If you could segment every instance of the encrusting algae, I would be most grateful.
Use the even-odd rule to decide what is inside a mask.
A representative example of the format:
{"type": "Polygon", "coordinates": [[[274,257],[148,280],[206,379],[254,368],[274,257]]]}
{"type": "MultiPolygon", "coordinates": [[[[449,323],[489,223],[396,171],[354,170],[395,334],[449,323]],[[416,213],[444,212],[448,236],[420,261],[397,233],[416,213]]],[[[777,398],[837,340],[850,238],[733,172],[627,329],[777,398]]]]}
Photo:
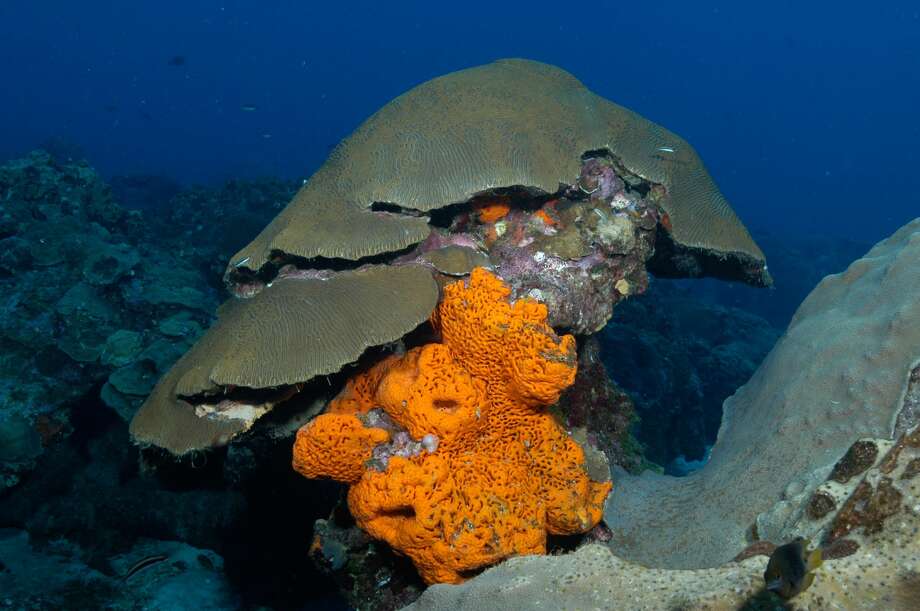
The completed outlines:
{"type": "Polygon", "coordinates": [[[559,338],[546,323],[547,307],[531,299],[509,303],[510,289],[484,268],[476,268],[468,279],[445,286],[443,299],[430,320],[443,341],[391,356],[353,379],[325,412],[298,431],[294,449],[293,467],[308,478],[326,477],[349,483],[348,505],[360,528],[411,558],[427,583],[459,583],[476,571],[514,555],[546,553],[546,535],[586,533],[599,522],[612,483],[591,481],[586,473],[584,452],[546,410],[573,381],[576,369],[575,340],[570,334],[559,338]],[[392,453],[383,464],[375,458],[388,440],[397,447],[396,437],[407,434],[416,441],[416,451],[392,453]]]}

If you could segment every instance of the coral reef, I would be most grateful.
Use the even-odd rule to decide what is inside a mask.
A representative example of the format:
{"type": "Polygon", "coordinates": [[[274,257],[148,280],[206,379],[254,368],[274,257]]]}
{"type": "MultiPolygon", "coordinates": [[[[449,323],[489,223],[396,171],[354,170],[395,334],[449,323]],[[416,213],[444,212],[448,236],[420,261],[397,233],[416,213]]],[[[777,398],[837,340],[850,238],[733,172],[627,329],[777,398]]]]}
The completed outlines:
{"type": "Polygon", "coordinates": [[[614,534],[611,544],[622,557],[652,566],[694,568],[717,565],[731,558],[751,542],[752,527],[758,515],[821,484],[839,459],[859,437],[892,438],[912,371],[920,354],[920,221],[915,219],[881,242],[842,273],[826,277],[801,305],[787,330],[749,382],[725,402],[722,426],[710,460],[703,469],[682,479],[648,475],[620,478],[604,517],[614,534]]]}
{"type": "MultiPolygon", "coordinates": [[[[378,350],[416,327],[420,307],[432,311],[434,283],[416,278],[411,297],[401,300],[399,324],[376,325],[395,308],[378,307],[377,299],[390,288],[384,277],[410,265],[427,271],[441,286],[479,266],[491,268],[509,284],[514,298],[532,297],[548,305],[549,324],[561,331],[592,335],[605,325],[616,302],[646,289],[646,262],[669,276],[713,276],[763,286],[771,282],[762,253],[714,184],[693,148],[675,135],[594,94],[565,71],[535,62],[507,60],[447,75],[419,86],[380,110],[349,136],[254,240],[230,258],[223,279],[234,298],[222,310],[221,319],[162,381],[134,420],[135,441],[181,454],[225,445],[274,408],[278,399],[251,404],[238,396],[229,397],[234,413],[243,405],[249,417],[230,423],[208,397],[274,388],[285,402],[320,375],[334,375],[361,356],[352,350],[338,350],[322,331],[345,326],[350,346],[378,350]],[[330,303],[347,303],[364,314],[351,317],[328,310],[318,317],[310,293],[330,303]],[[301,343],[296,357],[322,367],[290,367],[292,343],[301,343]],[[262,306],[285,301],[281,317],[262,312],[262,306]],[[300,295],[290,295],[291,280],[300,280],[300,295]],[[412,138],[394,125],[411,123],[412,138]],[[510,128],[522,136],[506,142],[510,128]],[[280,365],[288,375],[268,375],[280,365]]],[[[222,209],[212,197],[210,214],[222,209]]],[[[195,231],[212,226],[203,221],[195,231]]]]}
{"type": "Polygon", "coordinates": [[[855,525],[845,539],[824,542],[825,564],[815,572],[815,582],[788,604],[765,590],[763,575],[773,543],[755,546],[735,560],[715,568],[672,570],[648,567],[619,558],[610,547],[595,544],[587,545],[567,556],[514,558],[459,586],[438,585],[429,588],[407,610],[507,609],[536,608],[596,608],[649,610],[706,608],[715,611],[742,609],[833,609],[910,611],[915,609],[920,586],[920,567],[916,551],[920,546],[920,477],[907,475],[910,464],[920,457],[919,440],[904,436],[895,447],[902,448],[896,457],[889,451],[889,464],[866,474],[845,507],[826,523],[855,525]],[[851,521],[854,505],[891,508],[888,519],[851,521]],[[891,504],[883,499],[893,487],[897,486],[899,503],[891,504]],[[860,497],[859,489],[873,491],[860,497]]]}
{"type": "MultiPolygon", "coordinates": [[[[38,154],[0,169],[1,223],[0,281],[7,287],[0,341],[6,352],[0,372],[0,478],[22,495],[3,497],[2,522],[51,540],[56,536],[95,546],[80,533],[100,533],[94,569],[127,550],[141,532],[158,539],[187,538],[239,559],[216,532],[246,521],[262,496],[236,494],[270,469],[262,465],[352,373],[345,366],[370,367],[308,431],[316,432],[300,457],[300,470],[351,482],[350,505],[361,527],[412,557],[426,581],[458,581],[509,555],[545,551],[547,535],[590,532],[588,539],[610,538],[599,522],[611,464],[637,466],[627,435],[627,398],[593,376],[606,377],[592,343],[577,356],[587,369],[577,378],[574,340],[549,328],[589,335],[604,325],[617,302],[645,289],[648,262],[665,275],[712,275],[761,285],[769,282],[763,255],[717,189],[692,147],[673,134],[593,94],[568,73],[535,62],[509,60],[452,74],[420,86],[378,112],[341,145],[250,246],[244,246],[250,226],[265,224],[297,186],[277,181],[231,182],[219,190],[185,190],[150,177],[117,181],[118,193],[139,209],[125,211],[88,166],[38,154]],[[100,466],[103,473],[67,475],[98,448],[87,441],[98,421],[116,415],[103,436],[109,442],[130,418],[134,439],[144,445],[139,472],[132,467],[135,448],[100,466]],[[428,319],[440,289],[486,295],[497,303],[471,324],[468,304],[448,298],[431,320],[443,343],[430,343],[428,319]],[[208,333],[220,288],[214,266],[236,248],[224,277],[234,296],[208,333]],[[509,286],[473,271],[470,286],[448,284],[482,266],[494,270],[509,286]],[[408,118],[416,128],[411,137],[397,126],[408,118]],[[146,395],[156,410],[135,413],[146,395]],[[39,462],[43,478],[22,477],[39,462]],[[131,541],[118,545],[119,533],[133,531],[131,541]],[[171,462],[151,443],[181,458],[171,462]],[[347,350],[335,352],[346,336],[353,340],[347,350]],[[570,389],[553,413],[546,409],[570,389]]],[[[300,484],[299,492],[322,490],[317,482],[300,484]]]]}
{"type": "Polygon", "coordinates": [[[547,533],[568,534],[588,531],[597,523],[611,483],[597,483],[587,478],[584,453],[546,410],[575,378],[575,341],[571,336],[557,337],[546,324],[546,306],[531,300],[508,301],[511,290],[481,267],[468,280],[446,285],[444,297],[431,320],[443,343],[429,344],[386,359],[353,380],[324,413],[299,431],[294,450],[294,467],[308,477],[334,477],[351,484],[348,497],[350,509],[360,527],[410,557],[427,583],[459,582],[476,570],[512,555],[545,552],[547,533]],[[388,454],[386,466],[375,464],[372,444],[392,436],[371,413],[378,408],[422,446],[417,452],[388,454]]]}
{"type": "Polygon", "coordinates": [[[103,400],[128,420],[158,377],[197,337],[216,305],[216,294],[189,263],[147,243],[143,217],[139,212],[126,212],[112,199],[109,189],[86,163],[59,164],[42,151],[0,167],[0,194],[4,207],[0,223],[0,347],[0,437],[10,439],[10,448],[0,459],[0,489],[14,484],[48,445],[59,440],[70,432],[68,405],[101,384],[103,400]],[[168,324],[178,316],[183,317],[186,326],[168,324]]]}
{"type": "MultiPolygon", "coordinates": [[[[41,153],[0,167],[3,204],[0,268],[6,318],[1,326],[3,401],[0,405],[0,467],[7,489],[0,492],[0,527],[15,527],[0,534],[0,588],[12,607],[168,606],[177,594],[214,607],[273,605],[279,595],[305,600],[321,582],[304,558],[304,541],[314,541],[308,554],[336,578],[351,603],[389,609],[410,603],[423,589],[410,563],[340,515],[327,519],[337,488],[289,473],[291,424],[275,418],[227,449],[190,454],[179,462],[125,445],[126,422],[153,383],[209,324],[216,301],[215,261],[244,238],[206,210],[219,205],[235,228],[273,215],[289,186],[269,181],[182,192],[164,211],[125,212],[86,164],[59,164],[41,153]],[[167,556],[123,582],[125,568],[148,556],[167,556]],[[23,576],[21,566],[46,579],[40,584],[23,576]]],[[[548,606],[609,606],[622,597],[636,608],[658,608],[662,599],[678,604],[777,603],[759,591],[766,552],[798,534],[820,541],[829,560],[800,602],[903,608],[918,568],[903,551],[915,548],[920,460],[913,428],[920,412],[920,368],[913,366],[899,410],[888,410],[896,437],[877,435],[857,440],[831,427],[827,453],[810,445],[809,424],[760,426],[793,437],[818,466],[804,475],[798,459],[773,455],[765,466],[745,459],[745,477],[756,478],[782,464],[787,482],[772,496],[759,487],[742,539],[747,557],[706,571],[649,569],[615,557],[599,544],[583,546],[574,555],[514,558],[458,587],[432,586],[417,604],[422,608],[480,603],[520,608],[522,597],[548,606]]],[[[606,154],[582,159],[580,178],[558,193],[495,192],[452,208],[435,220],[425,242],[387,262],[426,264],[443,287],[482,265],[504,276],[512,297],[546,296],[549,322],[589,333],[625,295],[618,287],[640,293],[649,250],[671,224],[653,184],[639,180],[606,154]],[[578,294],[586,312],[575,313],[576,303],[554,300],[554,292],[578,294]]],[[[578,446],[579,479],[601,481],[609,464],[635,471],[641,462],[626,431],[631,418],[629,397],[607,383],[604,365],[627,386],[639,373],[668,368],[658,407],[676,395],[677,380],[707,381],[720,393],[736,382],[771,336],[761,321],[724,309],[701,308],[668,282],[655,282],[648,297],[616,305],[617,342],[639,342],[655,359],[632,361],[628,351],[599,353],[596,338],[578,339],[577,370],[550,412],[578,446]],[[669,343],[651,329],[661,321],[688,339],[669,343]]],[[[429,386],[460,361],[433,347],[424,327],[402,341],[368,352],[337,404],[357,437],[370,434],[338,479],[401,483],[447,456],[461,434],[446,425],[443,414],[457,408],[442,401],[417,412],[400,407],[420,400],[406,388],[429,386]]],[[[916,247],[911,234],[844,274],[847,291],[833,291],[795,318],[800,335],[788,349],[836,364],[833,345],[818,358],[804,349],[829,328],[848,328],[854,336],[879,334],[841,316],[855,299],[908,339],[914,293],[889,286],[914,287],[907,252],[916,247]],[[902,310],[889,318],[886,307],[865,306],[873,290],[902,310]],[[836,318],[822,327],[816,312],[837,303],[836,318]],[[881,281],[874,265],[885,266],[890,284],[881,281]]],[[[330,262],[285,260],[263,284],[300,279],[330,280],[343,272],[330,262]]],[[[379,503],[383,483],[363,499],[369,521],[410,520],[404,495],[393,514],[379,503]]],[[[703,488],[704,511],[683,514],[693,528],[710,529],[706,514],[722,511],[703,488]]],[[[490,392],[471,377],[443,393],[452,400],[490,392]]],[[[351,372],[298,389],[318,402],[351,372]]],[[[523,453],[505,452],[469,467],[488,474],[523,453]]],[[[455,519],[461,541],[475,548],[486,530],[455,519]]],[[[523,370],[512,373],[542,406],[549,395],[523,370]]],[[[622,544],[619,532],[600,525],[580,539],[622,544]]],[[[471,490],[481,480],[445,477],[457,492],[471,490]]],[[[690,420],[712,432],[707,402],[690,420]]],[[[885,401],[856,387],[867,412],[885,401]]],[[[841,367],[848,385],[862,377],[857,365],[841,367]]],[[[746,417],[728,410],[725,436],[746,417]]],[[[885,358],[901,344],[893,341],[868,354],[885,358]]],[[[745,456],[769,454],[756,441],[747,445],[745,456]]],[[[480,567],[457,566],[453,574],[471,578],[480,567]]],[[[495,411],[491,401],[476,400],[481,414],[495,411]]],[[[871,387],[888,393],[886,379],[872,378],[871,387]]],[[[486,511],[472,515],[470,524],[493,519],[486,511]]],[[[652,508],[672,502],[658,490],[652,508]]],[[[662,382],[658,377],[639,380],[639,388],[662,382]]],[[[408,537],[409,530],[389,528],[392,537],[408,537]]],[[[333,445],[315,455],[341,452],[333,445]]],[[[838,429],[852,415],[833,420],[838,429]]],[[[560,502],[549,493],[540,503],[560,502]]],[[[565,371],[575,358],[566,351],[565,371]]],[[[551,435],[566,435],[554,423],[551,435]]]]}
{"type": "Polygon", "coordinates": [[[843,273],[825,279],[803,304],[783,339],[752,380],[730,402],[712,461],[699,474],[686,478],[624,477],[605,513],[613,535],[607,546],[590,544],[567,556],[514,558],[462,584],[432,586],[408,609],[521,608],[615,608],[646,609],[681,608],[734,609],[783,608],[788,605],[765,590],[763,575],[769,555],[777,545],[802,535],[820,544],[826,561],[815,573],[815,583],[793,600],[795,608],[889,609],[907,611],[915,608],[920,586],[920,429],[908,426],[920,384],[916,332],[920,218],[882,242],[843,273]],[[646,511],[646,515],[631,513],[619,524],[616,511],[646,511]],[[879,437],[859,438],[867,428],[880,432],[879,437]],[[797,408],[793,414],[784,408],[788,401],[797,408]],[[838,342],[847,342],[849,350],[837,350],[838,342]],[[623,559],[623,555],[641,558],[642,563],[623,559]],[[857,402],[850,412],[843,401],[857,402]]]}

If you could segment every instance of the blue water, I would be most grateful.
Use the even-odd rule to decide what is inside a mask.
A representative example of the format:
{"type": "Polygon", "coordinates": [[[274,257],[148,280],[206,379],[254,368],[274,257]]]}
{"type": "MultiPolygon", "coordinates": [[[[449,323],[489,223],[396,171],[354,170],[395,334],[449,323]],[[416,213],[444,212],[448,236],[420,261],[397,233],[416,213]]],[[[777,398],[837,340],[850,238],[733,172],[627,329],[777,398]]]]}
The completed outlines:
{"type": "Polygon", "coordinates": [[[0,159],[19,155],[54,137],[73,142],[106,177],[131,173],[164,174],[184,182],[210,182],[257,175],[307,176],[322,162],[331,147],[389,99],[433,76],[511,55],[559,64],[597,91],[686,137],[700,152],[724,192],[751,229],[841,235],[875,242],[918,213],[920,185],[916,107],[920,107],[920,8],[912,2],[773,2],[766,9],[740,2],[462,2],[366,2],[318,3],[281,0],[265,3],[235,1],[81,2],[8,0],[0,4],[0,63],[4,87],[0,105],[0,159]]]}

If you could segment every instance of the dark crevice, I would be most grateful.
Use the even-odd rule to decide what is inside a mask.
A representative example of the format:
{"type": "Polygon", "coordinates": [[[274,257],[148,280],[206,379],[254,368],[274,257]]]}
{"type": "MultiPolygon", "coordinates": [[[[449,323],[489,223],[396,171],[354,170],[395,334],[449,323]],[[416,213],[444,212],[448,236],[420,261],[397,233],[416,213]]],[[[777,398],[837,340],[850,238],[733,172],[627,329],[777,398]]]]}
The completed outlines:
{"type": "Polygon", "coordinates": [[[193,405],[206,403],[213,404],[220,401],[227,400],[250,404],[259,404],[281,400],[285,394],[289,394],[290,386],[286,386],[266,388],[252,388],[241,386],[224,386],[212,391],[191,395],[179,395],[181,399],[193,405]]]}
{"type": "Polygon", "coordinates": [[[402,206],[398,204],[389,202],[374,202],[369,209],[374,212],[384,212],[403,216],[414,217],[422,217],[427,214],[417,209],[402,206]]]}
{"type": "Polygon", "coordinates": [[[465,581],[469,580],[477,576],[483,572],[488,568],[487,566],[474,569],[462,570],[457,572],[461,579],[465,581]]]}
{"type": "Polygon", "coordinates": [[[581,158],[583,163],[591,159],[605,159],[610,161],[615,172],[619,178],[623,181],[628,192],[634,192],[644,199],[647,197],[651,190],[658,183],[653,183],[629,170],[623,163],[621,158],[608,149],[604,148],[584,152],[581,158]]]}
{"type": "Polygon", "coordinates": [[[450,228],[456,229],[465,227],[463,223],[456,224],[456,221],[473,212],[477,206],[498,200],[509,205],[512,209],[535,210],[540,208],[549,200],[560,197],[570,187],[560,184],[556,192],[550,193],[534,188],[520,185],[490,189],[476,194],[466,201],[449,205],[430,211],[430,224],[434,227],[445,229],[450,228]]]}
{"type": "Polygon", "coordinates": [[[386,264],[398,257],[408,253],[416,246],[413,244],[402,249],[355,259],[318,257],[306,258],[277,251],[273,251],[271,257],[271,264],[279,269],[285,265],[292,265],[299,269],[342,271],[354,269],[366,265],[386,264]]]}
{"type": "Polygon", "coordinates": [[[759,287],[772,287],[772,280],[762,261],[744,253],[727,253],[681,245],[675,242],[667,231],[657,231],[654,254],[647,262],[647,268],[650,273],[659,278],[694,278],[711,277],[723,280],[740,282],[759,287]]]}
{"type": "Polygon", "coordinates": [[[409,519],[414,519],[416,514],[413,508],[408,506],[386,510],[382,510],[379,512],[381,516],[409,519]]]}
{"type": "Polygon", "coordinates": [[[445,229],[451,227],[455,219],[466,213],[469,213],[472,209],[471,203],[468,201],[448,205],[437,209],[431,210],[429,214],[429,224],[434,227],[445,229]]]}
{"type": "Polygon", "coordinates": [[[636,183],[632,183],[624,180],[624,182],[627,192],[634,192],[640,197],[644,199],[648,196],[654,184],[646,181],[636,183]]]}
{"type": "Polygon", "coordinates": [[[368,265],[381,265],[390,263],[395,259],[412,251],[418,244],[412,244],[402,249],[356,259],[317,257],[307,258],[294,255],[278,250],[271,251],[270,260],[257,271],[244,266],[232,268],[225,275],[225,283],[229,291],[233,294],[239,293],[235,288],[254,284],[264,286],[276,279],[280,270],[287,265],[292,266],[298,270],[309,270],[319,272],[338,272],[352,270],[368,265]]]}

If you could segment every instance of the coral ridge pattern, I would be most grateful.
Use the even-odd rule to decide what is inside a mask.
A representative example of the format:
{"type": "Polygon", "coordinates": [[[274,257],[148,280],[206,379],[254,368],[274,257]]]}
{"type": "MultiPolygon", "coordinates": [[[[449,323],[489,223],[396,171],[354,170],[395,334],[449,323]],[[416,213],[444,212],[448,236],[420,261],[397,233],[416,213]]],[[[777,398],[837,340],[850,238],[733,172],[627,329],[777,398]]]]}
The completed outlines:
{"type": "Polygon", "coordinates": [[[326,477],[350,484],[347,504],[360,527],[411,558],[427,583],[459,583],[481,568],[515,555],[546,553],[546,535],[584,533],[599,523],[611,483],[591,481],[586,473],[584,452],[546,410],[573,381],[576,373],[575,340],[570,334],[559,338],[546,323],[546,306],[527,298],[509,303],[510,289],[484,268],[475,268],[469,279],[445,286],[443,299],[430,320],[443,341],[414,348],[403,355],[392,355],[351,380],[325,412],[298,431],[293,458],[294,469],[309,478],[326,477]],[[394,426],[422,442],[419,451],[395,452],[382,463],[376,449],[393,436],[394,426]]]}

